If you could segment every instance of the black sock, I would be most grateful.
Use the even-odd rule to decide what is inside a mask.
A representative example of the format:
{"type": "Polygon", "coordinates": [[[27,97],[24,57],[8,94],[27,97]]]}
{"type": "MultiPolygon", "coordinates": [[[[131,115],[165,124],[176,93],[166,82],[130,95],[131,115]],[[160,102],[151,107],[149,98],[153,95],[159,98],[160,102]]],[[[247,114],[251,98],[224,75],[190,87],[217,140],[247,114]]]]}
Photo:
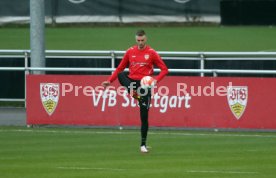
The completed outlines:
{"type": "Polygon", "coordinates": [[[140,111],[141,127],[141,146],[146,145],[148,129],[149,126],[148,121],[148,112],[149,110],[148,103],[145,104],[145,102],[148,102],[148,98],[146,98],[146,101],[142,100],[140,104],[139,102],[140,107],[140,111]]]}

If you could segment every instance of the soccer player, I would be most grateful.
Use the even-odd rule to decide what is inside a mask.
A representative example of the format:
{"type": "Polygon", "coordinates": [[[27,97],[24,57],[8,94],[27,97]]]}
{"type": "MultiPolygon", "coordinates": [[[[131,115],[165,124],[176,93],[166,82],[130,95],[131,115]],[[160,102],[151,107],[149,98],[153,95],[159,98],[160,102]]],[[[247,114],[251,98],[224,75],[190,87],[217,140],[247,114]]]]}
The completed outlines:
{"type": "Polygon", "coordinates": [[[150,105],[151,97],[151,93],[150,89],[138,89],[140,86],[140,80],[145,76],[152,76],[154,72],[153,69],[155,64],[161,71],[154,79],[155,84],[159,82],[167,73],[168,75],[168,69],[166,65],[156,51],[146,44],[147,40],[146,34],[144,30],[137,30],[135,38],[137,44],[129,48],[126,52],[121,61],[119,65],[114,72],[108,79],[101,84],[105,87],[109,86],[118,76],[119,81],[122,86],[125,86],[129,94],[134,98],[138,100],[140,110],[141,130],[141,145],[140,150],[143,154],[148,152],[146,145],[148,129],[148,114],[150,105]],[[129,71],[128,75],[122,71],[127,67],[129,67],[129,71]]]}

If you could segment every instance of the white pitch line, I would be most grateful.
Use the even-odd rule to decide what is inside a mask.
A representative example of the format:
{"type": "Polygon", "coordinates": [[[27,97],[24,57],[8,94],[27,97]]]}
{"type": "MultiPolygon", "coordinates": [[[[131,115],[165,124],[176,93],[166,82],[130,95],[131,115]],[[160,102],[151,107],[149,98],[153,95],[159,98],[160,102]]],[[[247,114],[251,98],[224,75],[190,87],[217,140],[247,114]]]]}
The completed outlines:
{"type": "Polygon", "coordinates": [[[59,169],[64,169],[69,170],[67,169],[72,170],[96,170],[111,171],[125,171],[126,169],[111,168],[97,168],[83,167],[56,167],[59,169]]]}
{"type": "Polygon", "coordinates": [[[276,50],[276,49],[265,49],[267,50],[258,51],[261,52],[275,52],[276,50]]]}
{"type": "MultiPolygon", "coordinates": [[[[32,132],[37,133],[35,132],[42,133],[54,133],[73,134],[113,134],[111,135],[118,134],[118,135],[125,134],[123,135],[132,134],[136,134],[139,132],[132,131],[134,132],[128,131],[124,132],[124,131],[79,131],[70,130],[66,131],[62,130],[44,130],[34,129],[36,130],[29,129],[23,130],[25,129],[0,129],[0,132],[32,132]]],[[[251,134],[253,135],[247,134],[238,134],[228,133],[230,134],[224,133],[218,133],[220,132],[212,133],[187,133],[167,132],[156,132],[152,131],[148,133],[154,135],[166,135],[185,136],[218,136],[237,137],[251,137],[270,138],[276,138],[276,135],[269,135],[251,134]]]]}
{"type": "MultiPolygon", "coordinates": [[[[262,135],[254,134],[250,135],[244,134],[234,134],[218,133],[203,133],[205,134],[201,133],[173,133],[163,132],[165,133],[160,133],[160,135],[171,135],[188,136],[219,136],[236,137],[253,137],[270,138],[276,138],[276,135],[262,135]]],[[[153,133],[155,132],[149,134],[154,134],[159,135],[159,133],[153,133]]]]}
{"type": "Polygon", "coordinates": [[[258,174],[258,172],[250,172],[236,171],[210,171],[204,170],[206,171],[202,170],[203,171],[199,170],[190,170],[185,172],[194,173],[213,173],[228,174],[258,174]]]}
{"type": "MultiPolygon", "coordinates": [[[[184,172],[191,173],[210,173],[227,174],[258,174],[258,172],[252,172],[236,171],[218,171],[212,170],[214,171],[202,170],[187,170],[184,172]]],[[[112,171],[126,171],[127,169],[110,168],[102,168],[98,167],[100,168],[84,167],[57,167],[58,169],[75,170],[95,170],[112,171]]]]}

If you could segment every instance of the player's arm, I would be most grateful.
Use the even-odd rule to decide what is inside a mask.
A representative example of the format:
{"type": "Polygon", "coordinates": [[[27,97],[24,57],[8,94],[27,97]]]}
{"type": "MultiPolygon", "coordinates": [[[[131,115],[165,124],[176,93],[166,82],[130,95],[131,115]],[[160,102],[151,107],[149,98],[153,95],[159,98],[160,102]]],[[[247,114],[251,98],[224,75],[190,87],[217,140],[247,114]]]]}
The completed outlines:
{"type": "Polygon", "coordinates": [[[161,71],[160,72],[155,78],[157,82],[161,81],[168,73],[168,69],[166,65],[162,59],[157,52],[154,51],[153,54],[154,58],[153,62],[155,66],[156,65],[161,71]]]}
{"type": "Polygon", "coordinates": [[[121,72],[128,66],[129,62],[129,58],[128,55],[129,57],[128,53],[130,52],[127,51],[120,63],[119,65],[109,78],[106,81],[102,82],[102,86],[106,87],[110,85],[113,81],[117,79],[118,74],[121,72]]]}

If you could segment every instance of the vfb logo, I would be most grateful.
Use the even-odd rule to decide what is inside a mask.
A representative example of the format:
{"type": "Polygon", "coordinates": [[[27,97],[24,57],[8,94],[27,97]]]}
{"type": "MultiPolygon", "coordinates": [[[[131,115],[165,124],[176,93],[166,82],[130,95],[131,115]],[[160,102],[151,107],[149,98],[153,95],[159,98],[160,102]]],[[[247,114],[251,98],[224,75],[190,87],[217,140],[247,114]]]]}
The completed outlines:
{"type": "Polygon", "coordinates": [[[50,115],[52,115],[56,108],[59,100],[59,95],[60,91],[59,88],[59,84],[57,83],[40,83],[40,97],[44,108],[46,112],[50,115]]]}
{"type": "Polygon", "coordinates": [[[230,86],[232,87],[228,87],[227,97],[229,106],[232,112],[236,118],[237,119],[239,120],[243,114],[246,108],[248,99],[248,87],[246,86],[230,86]]]}

